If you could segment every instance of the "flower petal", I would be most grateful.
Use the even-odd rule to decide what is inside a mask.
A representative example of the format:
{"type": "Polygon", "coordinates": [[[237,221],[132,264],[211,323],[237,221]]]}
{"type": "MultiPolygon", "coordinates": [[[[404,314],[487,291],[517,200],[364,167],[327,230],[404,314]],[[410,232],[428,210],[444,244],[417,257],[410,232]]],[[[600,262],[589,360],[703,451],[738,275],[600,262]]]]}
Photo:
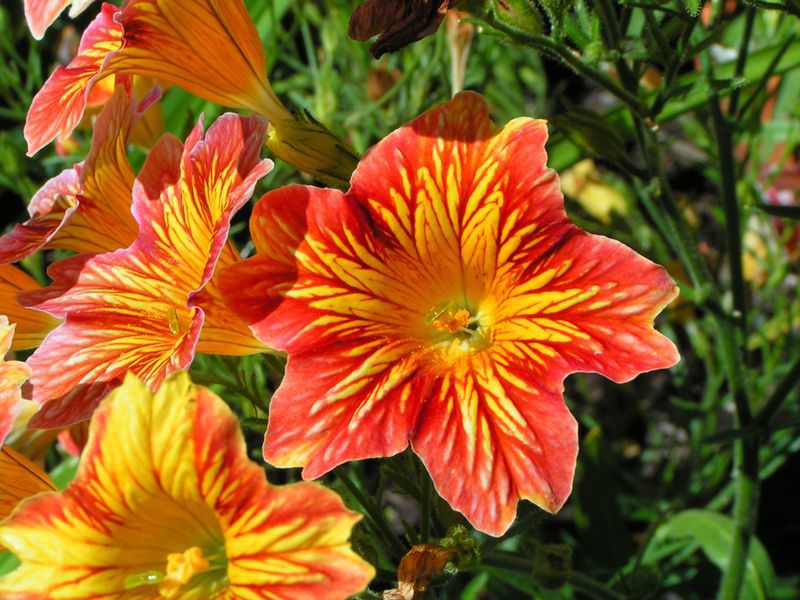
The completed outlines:
{"type": "Polygon", "coordinates": [[[0,479],[0,521],[9,516],[17,505],[23,500],[42,492],[53,491],[57,488],[46,473],[27,459],[6,446],[1,446],[0,451],[0,471],[3,475],[0,479]]]}
{"type": "Polygon", "coordinates": [[[11,350],[25,350],[37,347],[48,333],[59,324],[59,320],[46,313],[23,306],[17,297],[23,293],[37,291],[41,289],[38,283],[23,271],[12,265],[6,264],[0,264],[0,305],[11,323],[15,324],[15,333],[11,346],[11,350]]]}
{"type": "Polygon", "coordinates": [[[94,82],[99,76],[107,57],[121,49],[123,44],[123,29],[114,19],[117,8],[110,4],[104,4],[99,15],[88,27],[83,35],[77,56],[66,67],[58,66],[42,88],[35,96],[29,110],[24,129],[25,138],[28,144],[28,155],[31,156],[57,136],[63,137],[70,133],[81,119],[87,103],[87,95],[94,82]]]}
{"type": "Polygon", "coordinates": [[[560,395],[539,388],[534,380],[513,372],[513,361],[504,362],[503,357],[482,353],[455,372],[444,375],[435,382],[435,391],[424,404],[412,436],[412,445],[430,473],[439,494],[456,510],[463,513],[474,527],[491,535],[501,536],[515,520],[518,499],[527,499],[550,512],[557,512],[565,502],[571,490],[578,448],[577,425],[560,395]]]}
{"type": "Polygon", "coordinates": [[[66,318],[66,322],[52,333],[28,361],[34,370],[32,399],[43,406],[31,422],[34,427],[65,426],[88,418],[100,399],[118,384],[126,371],[132,371],[154,387],[170,372],[187,368],[193,358],[204,316],[192,298],[210,279],[219,256],[227,242],[230,219],[252,193],[257,180],[271,169],[272,163],[258,158],[267,123],[258,117],[242,118],[228,113],[216,121],[205,135],[198,124],[184,145],[171,136],[165,136],[151,152],[134,187],[133,213],[139,226],[139,236],[130,248],[96,256],[80,255],[55,264],[48,270],[55,283],[41,292],[25,298],[38,308],[66,318]]]}
{"type": "Polygon", "coordinates": [[[47,181],[33,197],[29,205],[30,219],[24,223],[15,225],[13,230],[7,235],[0,237],[0,262],[5,263],[17,262],[41,249],[56,235],[77,209],[78,202],[77,197],[81,190],[79,171],[75,168],[70,168],[47,181]]]}
{"type": "MultiPolygon", "coordinates": [[[[10,597],[45,594],[49,597],[125,597],[125,582],[144,573],[164,571],[168,555],[196,547],[206,556],[227,562],[226,570],[211,569],[190,581],[180,597],[187,599],[265,597],[343,598],[362,589],[375,572],[352,552],[346,540],[359,516],[346,510],[337,495],[312,483],[275,488],[268,484],[260,467],[249,461],[236,418],[221,400],[204,388],[195,387],[184,373],[168,379],[154,396],[145,385],[130,375],[96,412],[76,479],[63,493],[42,495],[26,501],[0,529],[0,539],[21,559],[21,567],[0,579],[0,595],[10,597]]],[[[144,585],[136,590],[144,597],[156,597],[157,589],[144,585]]]]}
{"type": "Polygon", "coordinates": [[[619,383],[628,381],[640,373],[673,366],[680,358],[674,343],[653,328],[654,317],[679,294],[677,288],[663,268],[647,260],[619,242],[584,232],[574,226],[563,230],[558,248],[528,268],[512,292],[499,291],[494,330],[496,344],[507,347],[509,355],[524,356],[531,367],[530,375],[554,391],[561,391],[561,381],[567,374],[578,371],[599,373],[619,383]]]}
{"type": "Polygon", "coordinates": [[[30,369],[25,363],[14,361],[5,361],[4,357],[11,348],[15,325],[9,325],[8,318],[4,315],[0,315],[0,445],[2,445],[21,409],[22,399],[20,387],[30,376],[30,369]]]}
{"type": "Polygon", "coordinates": [[[71,3],[71,0],[25,0],[24,6],[25,16],[31,33],[35,39],[41,40],[46,30],[55,20],[65,7],[71,3]]]}
{"type": "Polygon", "coordinates": [[[254,336],[246,321],[229,309],[224,300],[219,285],[219,272],[226,267],[241,262],[241,258],[229,242],[223,250],[218,261],[215,274],[205,287],[194,294],[191,301],[205,313],[205,320],[198,343],[197,351],[202,354],[239,355],[246,355],[269,351],[269,347],[254,336]]]}
{"type": "Polygon", "coordinates": [[[136,237],[138,228],[131,214],[131,192],[134,176],[126,155],[126,144],[133,125],[152,102],[152,97],[147,97],[140,103],[130,98],[130,91],[125,83],[121,82],[95,122],[91,149],[85,162],[65,171],[45,184],[34,197],[29,206],[30,219],[25,223],[16,226],[10,234],[0,238],[0,262],[15,262],[43,248],[56,248],[80,252],[109,252],[130,245],[136,237]]]}
{"type": "Polygon", "coordinates": [[[210,101],[227,106],[248,108],[276,119],[291,120],[291,115],[278,101],[266,80],[266,60],[260,38],[241,0],[128,0],[121,8],[105,3],[100,14],[84,33],[79,53],[67,67],[58,67],[34,99],[28,115],[25,131],[30,156],[57,136],[66,136],[77,124],[86,108],[87,97],[96,81],[115,73],[145,75],[180,86],[210,101]]]}
{"type": "Polygon", "coordinates": [[[435,32],[443,19],[450,3],[448,0],[365,0],[353,13],[349,27],[350,38],[363,41],[380,34],[377,41],[369,48],[376,59],[386,52],[394,52],[435,32]]]}

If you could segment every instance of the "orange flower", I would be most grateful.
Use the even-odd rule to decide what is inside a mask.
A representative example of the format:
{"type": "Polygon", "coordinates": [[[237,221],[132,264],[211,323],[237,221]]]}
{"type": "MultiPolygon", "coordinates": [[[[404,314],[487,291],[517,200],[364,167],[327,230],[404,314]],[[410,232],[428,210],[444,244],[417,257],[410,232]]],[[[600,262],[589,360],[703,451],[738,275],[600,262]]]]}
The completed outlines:
{"type": "Polygon", "coordinates": [[[42,494],[23,502],[0,528],[0,540],[21,560],[21,567],[0,579],[0,598],[69,598],[87,600],[101,598],[180,598],[185,600],[279,598],[343,599],[363,589],[375,572],[351,550],[347,537],[360,516],[347,510],[336,494],[316,484],[303,483],[281,487],[269,486],[260,467],[250,461],[235,417],[225,403],[208,390],[193,385],[185,373],[168,378],[154,396],[145,385],[130,375],[95,413],[76,479],[64,492],[42,494]]]}
{"type": "Polygon", "coordinates": [[[222,272],[221,283],[229,305],[250,323],[257,338],[289,354],[285,379],[273,397],[264,449],[266,460],[280,467],[303,467],[304,478],[315,478],[347,460],[394,455],[411,444],[428,468],[439,494],[481,531],[500,536],[514,520],[518,499],[529,499],[549,511],[557,512],[570,494],[577,450],[577,425],[563,401],[563,378],[574,371],[595,371],[622,383],[647,370],[669,367],[679,359],[673,343],[653,329],[653,318],[678,292],[665,271],[618,242],[583,232],[566,218],[556,175],[546,167],[545,122],[520,117],[499,130],[489,119],[486,103],[475,93],[463,93],[399,129],[372,149],[356,170],[348,193],[296,185],[270,192],[258,202],[251,219],[251,234],[259,254],[222,272]]]}
{"type": "Polygon", "coordinates": [[[27,362],[33,368],[31,399],[41,405],[30,426],[45,428],[60,427],[88,419],[99,401],[120,382],[129,369],[155,388],[169,373],[189,367],[196,349],[207,352],[206,344],[235,355],[263,351],[263,345],[253,338],[243,321],[215,310],[206,315],[201,294],[211,278],[220,255],[228,265],[239,259],[227,240],[231,216],[248,200],[258,179],[271,170],[272,162],[258,158],[267,123],[259,117],[242,118],[228,113],[219,118],[204,135],[202,125],[197,126],[184,144],[170,135],[164,136],[150,153],[133,188],[133,216],[138,226],[138,236],[128,248],[103,254],[81,254],[55,263],[48,271],[54,283],[43,291],[21,294],[23,303],[65,319],[45,340],[27,362]]]}
{"type": "Polygon", "coordinates": [[[78,54],[67,66],[59,66],[32,101],[24,131],[30,156],[55,138],[67,135],[80,121],[93,88],[101,80],[113,74],[139,74],[179,86],[194,94],[221,105],[248,109],[268,117],[273,128],[269,146],[280,158],[327,181],[336,182],[346,181],[355,165],[355,158],[339,139],[316,122],[302,117],[295,118],[280,102],[266,78],[266,57],[258,34],[241,0],[126,0],[121,8],[105,3],[99,15],[84,32],[78,54]]]}

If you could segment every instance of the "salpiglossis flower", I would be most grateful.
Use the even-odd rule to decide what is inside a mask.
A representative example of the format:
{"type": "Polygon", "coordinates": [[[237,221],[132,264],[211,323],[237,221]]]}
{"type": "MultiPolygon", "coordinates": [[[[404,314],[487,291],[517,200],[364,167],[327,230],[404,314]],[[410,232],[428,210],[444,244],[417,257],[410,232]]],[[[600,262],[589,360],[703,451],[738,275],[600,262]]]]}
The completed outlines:
{"type": "Polygon", "coordinates": [[[55,263],[47,270],[54,283],[41,291],[20,294],[21,302],[66,320],[49,335],[27,362],[33,369],[31,398],[42,407],[30,422],[32,427],[49,428],[66,426],[89,418],[100,400],[119,383],[129,369],[155,388],[169,373],[189,367],[196,350],[242,354],[264,351],[263,345],[253,338],[245,323],[227,311],[209,310],[207,316],[203,307],[224,305],[220,296],[207,288],[218,261],[231,265],[240,259],[228,240],[231,217],[249,198],[257,181],[272,169],[272,162],[259,157],[267,123],[259,117],[244,118],[226,113],[205,132],[199,123],[184,143],[167,134],[154,146],[133,186],[132,214],[138,227],[138,236],[128,248],[102,254],[80,254],[55,263]]]}
{"type": "Polygon", "coordinates": [[[184,372],[167,379],[155,395],[132,375],[97,409],[75,481],[61,493],[43,494],[24,502],[0,528],[0,542],[16,554],[22,566],[0,579],[0,597],[7,599],[58,598],[179,598],[183,600],[282,598],[342,599],[361,590],[373,576],[373,570],[351,550],[347,539],[360,516],[347,510],[337,495],[315,484],[302,483],[280,487],[269,486],[260,467],[250,461],[235,417],[222,400],[205,388],[194,386],[184,372]]]}
{"type": "Polygon", "coordinates": [[[224,106],[249,109],[268,118],[275,134],[270,141],[270,148],[280,157],[297,166],[331,182],[346,181],[355,165],[355,157],[334,134],[312,120],[294,117],[276,96],[266,77],[266,57],[258,34],[241,0],[126,0],[120,8],[106,2],[97,17],[84,32],[77,56],[66,66],[58,66],[33,101],[28,114],[24,131],[30,156],[54,138],[67,135],[80,121],[94,84],[114,74],[135,74],[149,76],[166,83],[177,85],[203,98],[224,106]],[[327,152],[316,151],[322,146],[327,152]]]}
{"type": "Polygon", "coordinates": [[[303,467],[304,478],[315,478],[348,460],[394,455],[411,444],[425,464],[440,495],[482,531],[501,535],[514,520],[518,499],[528,499],[549,511],[558,511],[570,494],[577,452],[577,425],[563,401],[563,377],[575,371],[595,371],[621,383],[644,371],[671,366],[679,359],[674,344],[653,329],[654,317],[678,292],[664,270],[620,243],[584,232],[567,220],[556,174],[546,167],[545,122],[521,117],[500,129],[491,122],[485,102],[475,93],[462,93],[391,134],[369,152],[354,173],[348,193],[297,185],[270,192],[257,203],[250,224],[258,255],[222,273],[221,282],[228,304],[248,321],[256,335],[272,347],[289,352],[285,379],[273,398],[264,449],[266,460],[279,467],[303,467]]]}

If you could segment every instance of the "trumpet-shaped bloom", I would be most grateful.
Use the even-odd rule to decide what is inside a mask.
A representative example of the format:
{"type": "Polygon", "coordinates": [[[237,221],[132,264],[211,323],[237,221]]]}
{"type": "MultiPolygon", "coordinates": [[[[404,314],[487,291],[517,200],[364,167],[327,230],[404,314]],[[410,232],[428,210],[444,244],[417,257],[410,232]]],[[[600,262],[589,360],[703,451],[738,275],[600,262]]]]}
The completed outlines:
{"type": "MultiPolygon", "coordinates": [[[[128,369],[155,387],[171,372],[187,368],[194,356],[205,318],[201,300],[196,297],[211,279],[218,258],[224,253],[228,264],[237,260],[227,240],[232,215],[248,200],[258,179],[270,171],[272,162],[258,158],[267,123],[259,117],[242,118],[229,113],[219,118],[205,134],[199,124],[184,143],[169,135],[162,138],[149,155],[133,188],[133,215],[138,225],[139,235],[129,248],[98,255],[83,254],[57,262],[48,269],[54,283],[40,292],[21,295],[23,302],[66,320],[48,336],[28,361],[33,370],[31,398],[42,407],[30,422],[32,427],[60,427],[88,419],[101,398],[120,383],[128,369]]],[[[247,345],[231,353],[250,353],[264,348],[252,336],[244,321],[217,315],[232,329],[224,334],[228,346],[247,345]]],[[[223,335],[217,326],[208,328],[212,338],[218,341],[223,335]]]]}
{"type": "Polygon", "coordinates": [[[15,351],[29,349],[37,347],[49,332],[59,325],[60,320],[46,313],[23,306],[17,297],[24,292],[34,292],[41,289],[39,284],[25,272],[12,265],[6,264],[0,264],[0,305],[11,324],[16,327],[10,349],[15,351]]]}
{"type": "Polygon", "coordinates": [[[296,119],[280,102],[266,79],[266,57],[257,32],[241,0],[126,0],[121,8],[105,3],[99,15],[84,32],[78,53],[69,65],[57,68],[33,100],[24,128],[30,156],[54,138],[67,135],[79,122],[95,84],[115,73],[144,75],[182,87],[196,95],[225,106],[246,108],[266,116],[275,132],[269,145],[277,155],[294,165],[332,183],[346,182],[357,160],[338,138],[318,123],[301,117],[296,119]]]}
{"type": "Polygon", "coordinates": [[[181,86],[193,93],[222,105],[243,107],[272,116],[291,117],[280,104],[266,81],[266,60],[261,42],[241,0],[128,0],[120,7],[105,3],[97,17],[84,32],[78,53],[69,65],[57,68],[33,100],[25,127],[25,134],[31,155],[55,137],[67,134],[77,125],[86,107],[88,96],[96,82],[115,73],[144,75],[181,86]]]}
{"type": "Polygon", "coordinates": [[[4,598],[71,598],[76,599],[119,598],[179,598],[183,600],[295,598],[342,599],[362,589],[372,577],[373,569],[352,552],[347,540],[360,515],[347,511],[338,495],[315,484],[302,483],[277,488],[268,484],[261,469],[249,460],[236,418],[222,401],[208,390],[194,385],[183,372],[167,380],[155,395],[132,375],[95,413],[76,479],[63,493],[44,494],[24,502],[0,528],[0,540],[22,561],[19,569],[0,579],[0,595],[4,598]]]}
{"type": "Polygon", "coordinates": [[[34,38],[38,39],[42,38],[47,28],[55,21],[58,16],[67,6],[72,5],[70,11],[69,15],[74,18],[84,11],[94,0],[25,0],[24,6],[25,16],[30,30],[34,38]]]}
{"type": "Polygon", "coordinates": [[[25,363],[14,361],[5,361],[4,357],[10,350],[14,333],[14,325],[9,323],[8,318],[4,315],[0,315],[0,446],[1,446],[12,427],[22,405],[22,400],[20,386],[30,378],[30,369],[25,363]]]}
{"type": "Polygon", "coordinates": [[[618,242],[584,232],[567,220],[556,174],[546,167],[545,122],[521,117],[497,129],[481,97],[468,92],[412,121],[373,148],[355,171],[348,194],[298,185],[270,192],[255,206],[250,225],[258,255],[221,273],[223,291],[231,307],[247,319],[258,338],[289,354],[285,379],[272,400],[264,450],[267,461],[279,466],[304,467],[303,477],[315,478],[347,460],[394,455],[411,443],[429,471],[440,495],[485,533],[502,534],[513,520],[520,497],[551,511],[559,510],[570,493],[577,450],[577,427],[563,400],[563,378],[574,371],[595,371],[621,383],[644,371],[671,366],[679,359],[674,344],[653,329],[653,318],[678,292],[665,271],[618,242]]]}
{"type": "Polygon", "coordinates": [[[41,249],[59,248],[82,253],[104,253],[127,247],[136,239],[138,229],[130,210],[134,175],[127,158],[126,145],[131,129],[156,96],[151,94],[140,103],[132,98],[128,81],[116,86],[114,94],[97,119],[94,128],[91,149],[85,162],[66,170],[46,183],[33,198],[28,208],[30,219],[24,223],[16,225],[12,232],[0,239],[0,262],[15,262],[41,249]]]}

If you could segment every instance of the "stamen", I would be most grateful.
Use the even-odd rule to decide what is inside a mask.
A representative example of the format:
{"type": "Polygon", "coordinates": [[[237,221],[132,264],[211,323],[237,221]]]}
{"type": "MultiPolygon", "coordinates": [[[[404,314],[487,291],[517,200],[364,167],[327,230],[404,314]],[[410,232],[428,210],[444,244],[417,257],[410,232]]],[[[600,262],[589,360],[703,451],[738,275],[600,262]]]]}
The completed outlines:
{"type": "Polygon", "coordinates": [[[177,597],[183,587],[197,574],[209,568],[210,563],[203,555],[202,551],[199,547],[195,546],[182,553],[175,553],[167,555],[167,574],[159,586],[159,592],[161,597],[166,598],[173,598],[177,597]]]}
{"type": "Polygon", "coordinates": [[[452,334],[467,328],[470,322],[470,312],[463,308],[458,310],[454,314],[449,311],[444,315],[436,319],[432,323],[433,327],[439,331],[447,331],[452,334]]]}

